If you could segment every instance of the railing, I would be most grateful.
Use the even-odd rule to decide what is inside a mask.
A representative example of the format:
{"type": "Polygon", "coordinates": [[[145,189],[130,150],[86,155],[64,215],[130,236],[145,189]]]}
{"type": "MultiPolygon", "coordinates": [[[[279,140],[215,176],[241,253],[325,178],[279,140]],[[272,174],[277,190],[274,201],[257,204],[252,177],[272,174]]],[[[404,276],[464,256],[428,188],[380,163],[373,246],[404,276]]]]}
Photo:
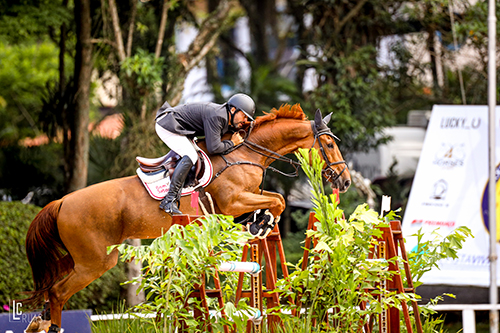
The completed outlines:
{"type": "Polygon", "coordinates": [[[451,311],[462,311],[462,325],[463,329],[462,333],[476,333],[476,328],[475,311],[481,311],[500,310],[500,304],[495,305],[487,304],[438,304],[440,305],[431,306],[431,308],[438,312],[451,311]]]}

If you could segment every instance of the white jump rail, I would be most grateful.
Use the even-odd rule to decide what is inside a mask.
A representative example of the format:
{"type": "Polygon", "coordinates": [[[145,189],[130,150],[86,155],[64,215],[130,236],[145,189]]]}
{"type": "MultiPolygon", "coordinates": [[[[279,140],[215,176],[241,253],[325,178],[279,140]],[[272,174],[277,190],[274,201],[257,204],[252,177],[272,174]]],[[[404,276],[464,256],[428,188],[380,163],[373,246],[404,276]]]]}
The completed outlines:
{"type": "MultiPolygon", "coordinates": [[[[254,262],[223,262],[218,266],[218,270],[226,272],[239,272],[248,273],[251,275],[256,275],[261,271],[261,267],[258,263],[254,262]]],[[[124,314],[115,314],[93,315],[90,316],[91,321],[114,320],[122,319],[147,318],[156,318],[157,315],[153,314],[132,313],[130,314],[126,313],[124,314]]],[[[257,313],[248,318],[253,321],[258,320],[264,315],[258,310],[257,313]]],[[[217,315],[215,311],[209,310],[211,316],[217,315]]]]}
{"type": "Polygon", "coordinates": [[[115,320],[121,319],[125,319],[144,318],[155,318],[157,314],[150,314],[134,313],[130,314],[126,313],[124,314],[113,314],[95,315],[91,315],[90,317],[91,321],[115,320]]]}
{"type": "Polygon", "coordinates": [[[476,328],[475,311],[481,311],[500,310],[500,304],[495,305],[487,304],[440,304],[429,307],[438,312],[451,311],[462,311],[462,319],[463,333],[476,333],[476,328]]]}
{"type": "MultiPolygon", "coordinates": [[[[500,310],[500,304],[496,305],[486,304],[440,304],[429,307],[438,312],[455,311],[462,311],[462,323],[463,329],[462,333],[476,333],[475,311],[481,311],[500,310]]],[[[146,318],[155,318],[156,314],[150,314],[134,313],[132,314],[115,314],[97,315],[93,315],[89,318],[93,321],[125,319],[131,319],[139,317],[146,318]]],[[[210,315],[214,315],[212,310],[210,315]]],[[[288,311],[284,311],[285,315],[288,311]]],[[[305,312],[305,309],[301,310],[305,312]]]]}

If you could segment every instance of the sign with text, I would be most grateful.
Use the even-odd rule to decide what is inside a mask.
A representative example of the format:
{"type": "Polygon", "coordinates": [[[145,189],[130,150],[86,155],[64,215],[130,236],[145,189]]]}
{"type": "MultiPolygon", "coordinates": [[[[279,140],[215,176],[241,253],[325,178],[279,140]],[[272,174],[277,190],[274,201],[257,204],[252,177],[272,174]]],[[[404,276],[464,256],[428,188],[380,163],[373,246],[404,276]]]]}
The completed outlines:
{"type": "MultiPolygon", "coordinates": [[[[41,313],[33,313],[23,312],[21,303],[14,303],[10,313],[0,313],[0,333],[23,333],[32,319],[41,313]]],[[[62,321],[62,333],[91,333],[90,318],[92,314],[92,310],[69,310],[67,311],[63,311],[61,319],[62,321]]]]}
{"type": "MultiPolygon", "coordinates": [[[[426,284],[489,286],[489,243],[487,195],[488,173],[488,106],[456,106],[436,105],[433,109],[403,221],[403,233],[405,237],[407,250],[414,250],[418,240],[411,236],[421,229],[424,235],[424,241],[434,237],[435,233],[445,236],[460,226],[467,226],[475,237],[466,241],[456,260],[444,260],[439,262],[439,269],[433,269],[423,275],[421,281],[426,284]]],[[[496,148],[497,165],[500,158],[500,139],[497,135],[496,148]]],[[[500,107],[496,108],[496,123],[497,133],[500,126],[500,107]]],[[[497,203],[497,222],[500,217],[497,203]]],[[[497,185],[497,197],[500,196],[499,189],[497,185]]]]}

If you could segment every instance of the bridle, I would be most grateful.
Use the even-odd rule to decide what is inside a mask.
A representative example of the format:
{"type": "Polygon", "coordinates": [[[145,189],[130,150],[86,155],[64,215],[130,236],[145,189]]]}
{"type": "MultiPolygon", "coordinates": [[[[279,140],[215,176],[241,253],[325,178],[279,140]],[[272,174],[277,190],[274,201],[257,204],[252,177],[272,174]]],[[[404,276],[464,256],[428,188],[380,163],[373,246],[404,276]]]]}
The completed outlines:
{"type": "MultiPolygon", "coordinates": [[[[214,175],[214,179],[218,178],[222,173],[224,171],[231,166],[244,164],[257,166],[262,169],[265,177],[267,169],[281,174],[288,177],[294,177],[298,176],[298,167],[302,164],[260,145],[250,141],[248,139],[254,127],[254,122],[251,122],[250,127],[244,138],[243,142],[232,149],[221,154],[222,157],[226,163],[224,167],[214,175]],[[270,166],[266,167],[260,164],[248,161],[229,162],[225,156],[241,146],[244,146],[253,151],[261,155],[275,160],[287,162],[293,166],[295,170],[293,173],[289,174],[270,166]]],[[[321,154],[327,166],[322,170],[322,175],[329,181],[333,182],[337,181],[346,169],[347,165],[344,160],[336,162],[330,162],[319,136],[328,135],[340,141],[323,122],[319,129],[313,120],[311,121],[311,125],[314,136],[314,141],[310,150],[315,146],[316,141],[319,143],[321,154]],[[344,167],[340,173],[338,173],[331,167],[343,163],[344,167]]]]}
{"type": "Polygon", "coordinates": [[[323,177],[329,182],[332,177],[336,177],[331,181],[332,183],[337,181],[346,169],[347,165],[344,160],[335,162],[330,162],[330,161],[326,153],[322,143],[320,139],[319,139],[321,135],[327,135],[339,141],[341,140],[334,135],[331,131],[326,125],[322,126],[318,129],[314,121],[311,121],[311,125],[314,135],[314,141],[311,150],[315,144],[317,140],[318,142],[322,156],[326,164],[326,168],[323,168],[322,173],[323,177]],[[341,172],[337,174],[337,173],[332,167],[332,166],[344,163],[344,167],[341,172]]]}

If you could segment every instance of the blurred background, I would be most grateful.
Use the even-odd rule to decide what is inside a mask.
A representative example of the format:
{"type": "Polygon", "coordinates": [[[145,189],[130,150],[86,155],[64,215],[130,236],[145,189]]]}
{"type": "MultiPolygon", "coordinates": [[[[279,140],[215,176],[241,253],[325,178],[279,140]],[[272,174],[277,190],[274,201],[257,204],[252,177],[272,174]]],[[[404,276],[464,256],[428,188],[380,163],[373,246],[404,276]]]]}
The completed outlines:
{"type": "MultiPolygon", "coordinates": [[[[198,101],[224,102],[235,92],[245,92],[256,101],[258,116],[285,103],[299,103],[310,117],[318,107],[325,113],[333,112],[330,128],[341,140],[338,144],[353,174],[354,186],[340,199],[347,215],[360,203],[369,202],[376,210],[380,194],[392,195],[393,209],[400,208],[403,216],[433,104],[487,104],[487,2],[470,0],[432,0],[410,1],[347,0],[343,1],[319,0],[153,0],[149,1],[81,0],[0,0],[0,198],[4,201],[20,201],[42,207],[52,200],[85,186],[110,179],[136,174],[135,156],[156,157],[166,154],[168,149],[158,138],[154,130],[154,115],[164,100],[173,105],[198,101]]],[[[280,222],[282,234],[292,249],[302,239],[310,205],[307,181],[303,175],[293,180],[268,172],[265,188],[282,193],[289,202],[280,222]]],[[[289,251],[286,258],[293,262],[301,255],[289,251]]],[[[274,166],[286,171],[287,165],[274,166]]]]}

